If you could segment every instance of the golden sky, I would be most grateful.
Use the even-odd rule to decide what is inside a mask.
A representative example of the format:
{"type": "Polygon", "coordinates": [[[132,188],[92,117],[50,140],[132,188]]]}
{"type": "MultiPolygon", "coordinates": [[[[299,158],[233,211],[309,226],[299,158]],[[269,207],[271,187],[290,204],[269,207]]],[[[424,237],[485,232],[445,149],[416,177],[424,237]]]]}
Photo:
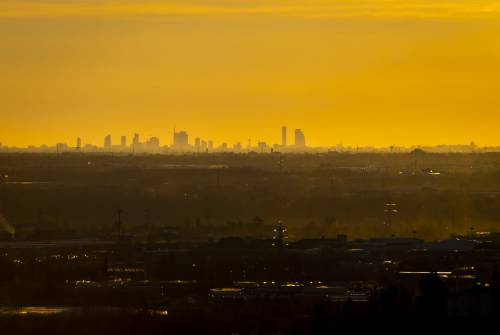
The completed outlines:
{"type": "Polygon", "coordinates": [[[142,0],[0,0],[0,141],[6,145],[53,144],[60,141],[71,143],[80,135],[85,143],[102,144],[102,138],[110,132],[117,143],[118,135],[140,132],[143,137],[158,136],[164,145],[170,143],[172,128],[188,130],[190,135],[227,143],[265,140],[271,144],[280,142],[280,127],[303,128],[309,145],[402,145],[476,142],[480,145],[500,145],[500,0],[142,0]]]}

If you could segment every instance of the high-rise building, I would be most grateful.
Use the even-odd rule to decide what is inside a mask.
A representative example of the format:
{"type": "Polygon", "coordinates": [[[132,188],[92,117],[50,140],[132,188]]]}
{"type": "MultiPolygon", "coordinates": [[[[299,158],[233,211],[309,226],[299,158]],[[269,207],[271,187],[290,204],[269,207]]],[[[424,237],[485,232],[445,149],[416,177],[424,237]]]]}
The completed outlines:
{"type": "Polygon", "coordinates": [[[212,151],[214,146],[213,143],[213,141],[211,140],[209,140],[207,145],[207,149],[210,151],[212,151]]]}
{"type": "Polygon", "coordinates": [[[80,150],[81,148],[81,139],[79,136],[76,141],[76,150],[80,150]]]}
{"type": "Polygon", "coordinates": [[[56,152],[58,153],[67,152],[68,150],[68,145],[65,143],[56,143],[56,152]]]}
{"type": "Polygon", "coordinates": [[[140,143],[140,138],[138,133],[135,133],[133,139],[133,143],[134,147],[135,145],[139,145],[140,143]]]}
{"type": "Polygon", "coordinates": [[[127,143],[127,139],[126,136],[121,136],[121,145],[122,147],[126,147],[127,143]]]}
{"type": "Polygon", "coordinates": [[[282,145],[283,147],[287,145],[287,128],[288,127],[284,126],[282,128],[282,145]]]}
{"type": "Polygon", "coordinates": [[[176,148],[186,148],[188,145],[188,133],[184,131],[182,131],[176,132],[174,128],[173,145],[173,147],[176,148]]]}
{"type": "Polygon", "coordinates": [[[112,142],[111,135],[107,135],[104,139],[104,148],[111,148],[112,144],[112,142]]]}
{"type": "Polygon", "coordinates": [[[304,134],[301,129],[295,129],[295,146],[300,147],[305,147],[306,145],[305,138],[304,134]]]}
{"type": "Polygon", "coordinates": [[[260,153],[263,153],[267,151],[267,143],[265,142],[258,142],[258,149],[260,153]]]}
{"type": "Polygon", "coordinates": [[[200,152],[201,146],[201,140],[198,136],[196,139],[195,137],[195,146],[196,152],[200,152]]]}

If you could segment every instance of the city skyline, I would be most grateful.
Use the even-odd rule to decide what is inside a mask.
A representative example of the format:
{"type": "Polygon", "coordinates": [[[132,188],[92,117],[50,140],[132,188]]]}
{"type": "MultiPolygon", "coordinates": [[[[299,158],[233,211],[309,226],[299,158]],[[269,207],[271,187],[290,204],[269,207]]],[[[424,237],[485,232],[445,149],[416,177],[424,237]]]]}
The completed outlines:
{"type": "Polygon", "coordinates": [[[468,143],[429,145],[423,145],[401,146],[395,145],[377,147],[373,146],[352,146],[342,142],[325,146],[313,146],[307,145],[306,136],[301,128],[293,128],[289,136],[287,125],[280,127],[280,142],[270,142],[263,140],[253,140],[249,137],[246,141],[239,141],[231,143],[214,140],[210,138],[202,138],[195,135],[191,136],[188,131],[174,128],[171,134],[163,138],[155,136],[143,136],[136,132],[128,135],[122,134],[116,137],[110,134],[105,135],[101,140],[101,144],[84,141],[81,136],[77,136],[74,142],[59,141],[54,144],[43,144],[39,146],[32,145],[24,147],[10,146],[0,143],[0,152],[83,152],[154,153],[206,153],[229,152],[241,153],[246,152],[266,153],[279,152],[325,152],[329,151],[346,152],[389,152],[393,153],[406,152],[416,149],[424,149],[430,152],[439,152],[443,153],[450,152],[500,152],[500,146],[481,146],[472,141],[468,143]]]}
{"type": "Polygon", "coordinates": [[[408,145],[392,142],[386,145],[376,145],[353,143],[346,143],[342,140],[334,141],[325,145],[317,145],[310,143],[308,134],[306,143],[306,136],[301,128],[290,128],[286,125],[275,129],[274,140],[265,139],[249,136],[245,139],[239,139],[232,142],[220,140],[215,137],[209,136],[203,137],[186,130],[178,130],[174,127],[170,132],[161,132],[163,136],[150,135],[144,136],[134,130],[130,133],[120,132],[107,133],[100,138],[94,140],[79,135],[68,140],[58,140],[54,143],[29,144],[24,146],[12,145],[0,139],[0,148],[22,149],[52,147],[56,148],[60,146],[70,149],[97,148],[109,149],[118,147],[136,149],[142,144],[154,148],[189,149],[184,151],[202,152],[206,150],[199,150],[202,147],[217,151],[273,151],[270,149],[286,148],[328,150],[334,149],[342,151],[377,150],[403,151],[418,148],[425,148],[429,149],[436,148],[441,152],[466,151],[481,149],[489,149],[493,151],[500,151],[500,145],[487,145],[478,143],[473,140],[454,143],[437,143],[433,144],[415,143],[408,145]]]}
{"type": "MultiPolygon", "coordinates": [[[[242,145],[241,141],[229,144],[226,142],[219,142],[216,147],[213,140],[209,138],[191,137],[191,140],[188,132],[184,130],[177,130],[173,127],[171,141],[164,141],[163,144],[158,136],[148,136],[141,139],[140,133],[135,132],[129,145],[128,135],[124,134],[115,137],[110,134],[105,135],[101,145],[83,141],[81,136],[76,136],[75,145],[62,141],[58,141],[54,147],[57,152],[74,150],[79,151],[91,151],[97,149],[102,149],[105,151],[121,151],[129,149],[133,152],[138,151],[157,151],[163,148],[169,148],[173,150],[182,151],[208,152],[211,151],[241,151],[244,149],[248,151],[255,149],[260,152],[267,152],[279,148],[291,148],[306,149],[305,136],[301,129],[295,129],[293,141],[289,142],[294,144],[287,145],[287,126],[281,126],[281,144],[258,140],[253,147],[251,138],[248,138],[246,145],[242,145]]],[[[47,143],[39,146],[31,145],[24,148],[41,148],[48,147],[47,143]]],[[[0,141],[0,150],[2,147],[9,148],[9,146],[4,146],[0,141]]]]}
{"type": "MultiPolygon", "coordinates": [[[[351,147],[367,147],[380,148],[399,147],[404,148],[464,145],[472,143],[481,147],[496,147],[500,146],[500,140],[497,142],[477,142],[475,137],[462,136],[462,140],[452,141],[433,141],[407,142],[400,138],[393,138],[393,141],[388,140],[381,143],[375,141],[371,142],[357,141],[346,141],[340,137],[333,136],[330,141],[317,142],[317,134],[309,130],[307,138],[307,146],[312,147],[325,148],[335,146],[339,144],[351,147]]],[[[77,135],[57,136],[57,133],[52,133],[46,138],[54,138],[50,140],[29,141],[29,139],[25,139],[19,142],[15,141],[10,141],[8,137],[2,136],[0,139],[0,144],[4,146],[23,148],[33,146],[37,147],[40,146],[51,145],[55,143],[73,143],[78,136],[87,144],[102,146],[104,137],[108,135],[112,137],[114,144],[121,143],[124,139],[132,144],[133,135],[137,133],[137,128],[125,131],[105,131],[97,135],[94,131],[84,132],[76,132],[77,135]]],[[[235,136],[225,140],[223,136],[213,136],[218,133],[216,131],[212,134],[203,129],[198,132],[189,130],[181,130],[193,135],[193,142],[196,137],[203,138],[213,138],[213,141],[219,143],[237,143],[246,144],[249,139],[256,144],[261,141],[271,144],[283,145],[283,130],[277,132],[278,126],[268,131],[266,126],[267,136],[260,136],[250,133],[246,136],[240,137],[235,136]],[[205,135],[195,135],[200,133],[205,135]]],[[[142,136],[149,138],[158,138],[168,145],[173,144],[173,132],[163,131],[156,132],[144,131],[142,136]]],[[[294,145],[294,133],[296,128],[287,128],[284,133],[288,136],[286,145],[294,145]]]]}

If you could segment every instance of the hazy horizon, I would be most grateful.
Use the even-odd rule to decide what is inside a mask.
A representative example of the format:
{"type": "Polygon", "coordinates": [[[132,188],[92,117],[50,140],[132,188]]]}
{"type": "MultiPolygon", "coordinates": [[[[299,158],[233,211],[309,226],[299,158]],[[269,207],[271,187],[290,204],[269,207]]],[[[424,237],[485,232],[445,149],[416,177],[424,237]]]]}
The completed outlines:
{"type": "MultiPolygon", "coordinates": [[[[306,143],[306,147],[310,149],[346,148],[359,148],[388,149],[392,148],[403,149],[423,148],[454,147],[460,147],[465,146],[477,148],[499,148],[500,144],[493,144],[483,145],[472,140],[471,141],[462,143],[436,143],[424,144],[416,143],[404,145],[404,144],[393,143],[385,145],[378,145],[350,143],[346,143],[342,141],[334,142],[327,144],[317,145],[306,143]]],[[[250,139],[250,148],[257,148],[260,141],[266,144],[270,150],[274,145],[281,146],[281,138],[274,136],[276,140],[271,141],[262,138],[249,138],[228,142],[221,141],[216,138],[212,137],[201,138],[195,134],[188,133],[189,137],[189,145],[194,148],[196,138],[206,142],[211,141],[215,147],[225,144],[230,152],[234,145],[240,144],[242,150],[248,149],[248,140],[250,139]]],[[[45,146],[50,147],[54,147],[58,144],[67,144],[69,148],[74,148],[78,138],[81,140],[81,146],[88,145],[95,146],[99,148],[103,147],[105,137],[104,135],[99,139],[92,141],[85,137],[77,136],[73,138],[58,140],[54,142],[41,143],[21,145],[4,142],[0,139],[0,146],[11,148],[15,148],[24,149],[32,146],[37,148],[45,146]]],[[[146,144],[152,138],[158,138],[160,147],[170,147],[174,145],[171,133],[164,136],[158,136],[154,134],[146,136],[140,132],[128,134],[115,132],[117,133],[107,134],[105,135],[111,135],[113,146],[120,146],[121,137],[125,135],[127,142],[126,147],[132,147],[133,134],[140,134],[140,144],[146,144]]],[[[288,142],[287,147],[292,148],[296,146],[293,142],[294,141],[293,134],[287,138],[288,142]]],[[[289,128],[289,132],[295,130],[289,128]]],[[[308,134],[306,133],[306,140],[308,134]]]]}

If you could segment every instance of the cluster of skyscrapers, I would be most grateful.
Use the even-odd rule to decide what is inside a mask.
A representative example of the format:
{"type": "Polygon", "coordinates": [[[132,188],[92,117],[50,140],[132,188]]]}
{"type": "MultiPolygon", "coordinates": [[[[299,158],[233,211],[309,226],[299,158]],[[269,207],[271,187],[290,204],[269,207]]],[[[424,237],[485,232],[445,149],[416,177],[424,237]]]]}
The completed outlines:
{"type": "Polygon", "coordinates": [[[215,146],[213,141],[209,139],[205,140],[197,136],[191,144],[189,141],[189,134],[185,131],[177,131],[174,127],[173,131],[172,144],[162,146],[158,137],[149,137],[145,141],[141,141],[139,133],[134,134],[130,143],[125,135],[121,136],[118,142],[113,142],[113,137],[109,134],[104,137],[102,146],[90,144],[83,144],[82,139],[78,136],[74,147],[65,143],[57,143],[53,148],[45,145],[38,148],[31,146],[25,149],[37,152],[69,152],[73,151],[90,152],[96,152],[151,153],[186,152],[204,153],[213,152],[253,152],[264,153],[276,151],[284,152],[297,150],[304,151],[306,147],[305,135],[301,129],[295,129],[294,134],[294,140],[293,144],[289,144],[287,138],[287,126],[281,127],[281,143],[270,145],[266,142],[262,141],[257,141],[256,145],[252,145],[251,139],[248,139],[248,143],[244,147],[239,141],[231,146],[224,142],[217,146],[215,146]]]}
{"type": "MultiPolygon", "coordinates": [[[[143,142],[140,141],[140,135],[136,133],[133,137],[131,145],[128,145],[127,136],[124,135],[120,137],[120,143],[115,145],[112,143],[112,139],[111,135],[106,135],[104,139],[103,149],[107,151],[124,151],[130,149],[140,151],[155,151],[160,149],[160,142],[159,138],[155,137],[150,137],[147,141],[143,142]]],[[[81,148],[81,141],[79,137],[77,140],[77,149],[89,149],[95,147],[91,145],[87,145],[83,148],[81,148]]]]}
{"type": "MultiPolygon", "coordinates": [[[[216,151],[220,152],[229,151],[240,152],[244,150],[249,151],[256,151],[262,153],[277,150],[285,150],[302,149],[306,148],[305,135],[301,129],[295,129],[294,134],[294,141],[293,145],[289,145],[287,139],[287,126],[281,127],[281,144],[275,144],[271,146],[262,141],[257,141],[257,146],[253,147],[249,138],[247,146],[244,149],[240,142],[236,143],[230,148],[227,143],[222,143],[216,148],[212,140],[206,140],[196,136],[193,144],[189,143],[189,134],[185,131],[178,131],[174,128],[173,132],[172,145],[161,147],[159,138],[155,137],[151,137],[144,142],[140,142],[140,135],[136,133],[133,137],[132,143],[128,145],[127,136],[121,136],[119,144],[113,144],[111,135],[105,135],[102,149],[106,151],[128,151],[130,150],[138,152],[158,152],[166,150],[185,152],[211,152],[216,151]]],[[[82,146],[81,138],[77,138],[76,149],[82,150],[99,149],[91,145],[82,146]]]]}

